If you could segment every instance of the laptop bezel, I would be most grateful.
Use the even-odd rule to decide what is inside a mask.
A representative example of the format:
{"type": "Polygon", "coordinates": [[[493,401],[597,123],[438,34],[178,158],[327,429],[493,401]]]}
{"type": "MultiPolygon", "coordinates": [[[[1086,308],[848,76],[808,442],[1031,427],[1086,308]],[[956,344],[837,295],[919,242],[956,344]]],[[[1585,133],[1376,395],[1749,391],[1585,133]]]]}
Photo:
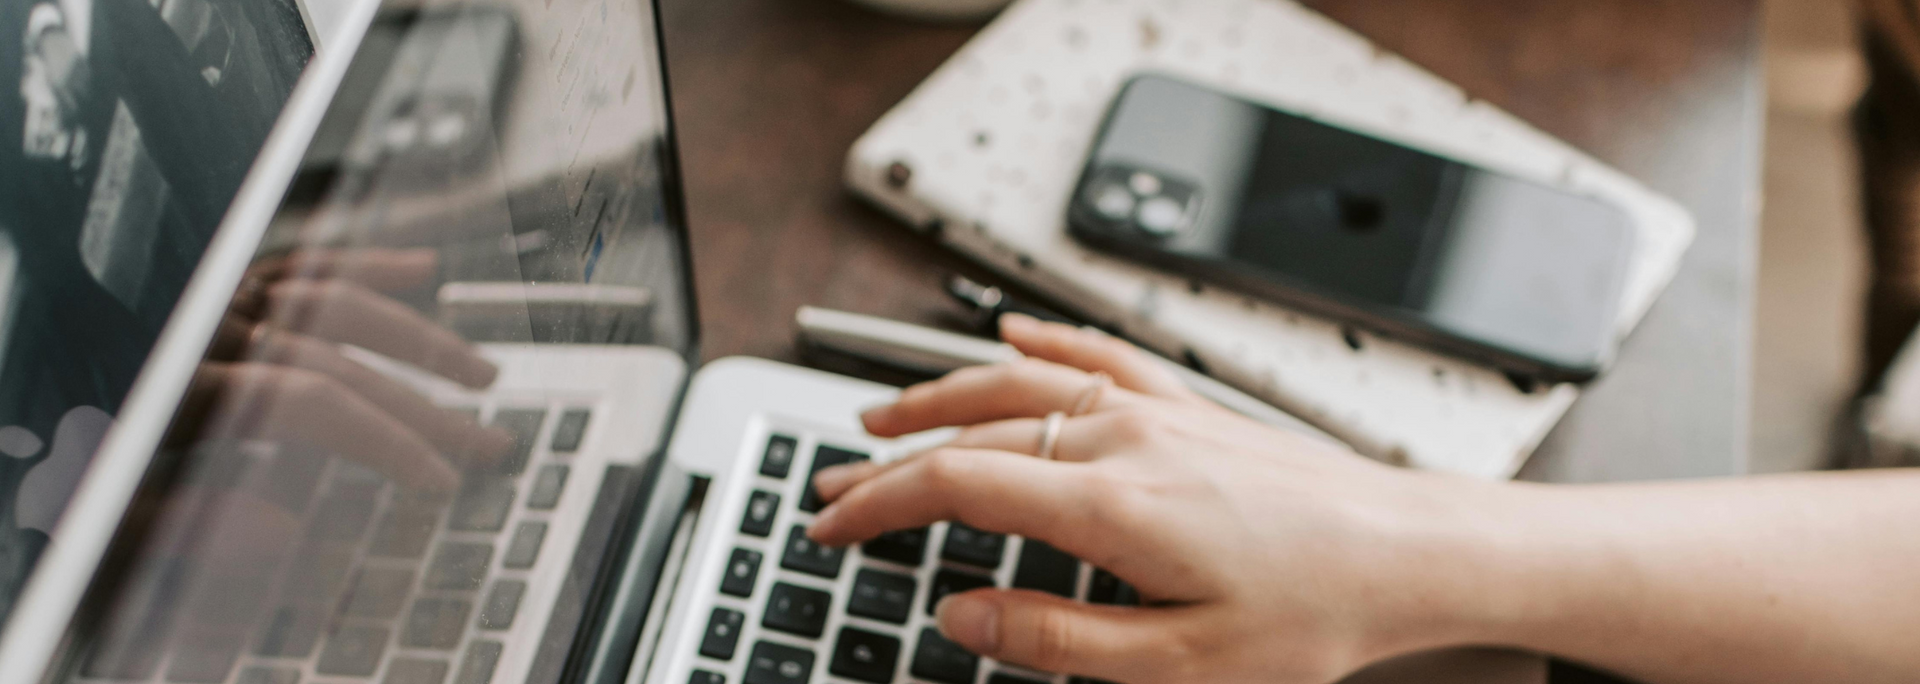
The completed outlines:
{"type": "MultiPolygon", "coordinates": [[[[201,361],[205,358],[216,331],[296,177],[311,144],[358,55],[363,39],[389,0],[352,1],[327,47],[316,54],[300,79],[129,392],[123,407],[93,458],[12,610],[0,624],[0,682],[45,682],[68,645],[76,617],[102,572],[102,562],[121,540],[126,515],[152,474],[163,443],[201,361]]],[[[700,316],[693,276],[691,248],[660,1],[647,0],[651,10],[652,32],[661,86],[660,192],[668,228],[678,237],[686,336],[683,351],[691,369],[701,358],[700,316]]],[[[670,442],[678,404],[667,419],[662,445],[670,442]]],[[[654,467],[648,484],[655,487],[661,481],[654,467]]],[[[651,492],[642,491],[634,502],[645,502],[651,492]]]]}

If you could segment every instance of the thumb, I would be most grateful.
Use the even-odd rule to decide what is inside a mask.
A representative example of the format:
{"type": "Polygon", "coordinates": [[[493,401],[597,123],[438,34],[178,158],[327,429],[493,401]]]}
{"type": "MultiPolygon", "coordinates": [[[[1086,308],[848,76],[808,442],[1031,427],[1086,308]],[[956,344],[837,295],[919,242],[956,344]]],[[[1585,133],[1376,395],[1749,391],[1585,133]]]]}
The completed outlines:
{"type": "Polygon", "coordinates": [[[1034,591],[981,589],[948,597],[936,608],[936,620],[943,635],[975,654],[1038,670],[1129,682],[1166,680],[1179,664],[1183,639],[1177,638],[1178,626],[1169,610],[1082,604],[1049,594],[1034,591]]]}

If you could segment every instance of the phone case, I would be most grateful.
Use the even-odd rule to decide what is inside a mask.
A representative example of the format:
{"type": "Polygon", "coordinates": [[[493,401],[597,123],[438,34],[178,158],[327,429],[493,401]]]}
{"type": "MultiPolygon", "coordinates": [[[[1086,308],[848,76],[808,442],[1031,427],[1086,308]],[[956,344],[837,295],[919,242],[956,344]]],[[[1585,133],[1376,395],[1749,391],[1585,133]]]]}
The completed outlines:
{"type": "Polygon", "coordinates": [[[1609,198],[1629,211],[1636,231],[1635,255],[1617,327],[1624,338],[1676,271],[1694,232],[1692,217],[1675,202],[1405,61],[1324,17],[1286,0],[1020,0],[1002,14],[855,143],[845,165],[846,182],[857,194],[965,254],[1171,356],[1195,361],[1215,375],[1335,434],[1368,455],[1390,462],[1490,479],[1510,478],[1577,397],[1576,385],[1521,388],[1498,370],[1369,334],[1349,335],[1337,323],[1091,250],[1066,234],[1066,203],[1107,105],[1128,76],[1145,70],[1165,73],[1448,157],[1609,198]]]}

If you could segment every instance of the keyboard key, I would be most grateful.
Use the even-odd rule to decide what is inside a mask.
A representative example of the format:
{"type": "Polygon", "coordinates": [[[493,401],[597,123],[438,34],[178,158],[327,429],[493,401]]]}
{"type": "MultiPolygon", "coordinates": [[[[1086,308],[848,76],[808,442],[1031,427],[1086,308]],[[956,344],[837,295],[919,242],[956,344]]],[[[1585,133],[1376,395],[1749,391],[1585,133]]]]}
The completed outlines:
{"type": "Polygon", "coordinates": [[[348,594],[344,610],[347,616],[389,620],[398,615],[412,587],[414,576],[413,569],[368,568],[361,571],[348,594]]]}
{"type": "Polygon", "coordinates": [[[315,541],[349,542],[359,539],[368,527],[375,509],[377,489],[371,494],[355,486],[344,491],[337,487],[322,498],[306,531],[307,538],[315,541]]]}
{"type": "Polygon", "coordinates": [[[302,546],[295,555],[282,586],[281,595],[286,602],[331,603],[345,591],[346,582],[354,562],[351,546],[325,543],[311,543],[302,546]]]}
{"type": "Polygon", "coordinates": [[[1001,563],[1006,539],[1005,535],[981,531],[957,522],[950,523],[942,550],[942,557],[947,560],[988,569],[997,569],[1001,563]]]}
{"type": "Polygon", "coordinates": [[[366,677],[372,675],[384,652],[390,633],[388,629],[381,627],[357,626],[346,626],[338,629],[330,636],[315,665],[315,670],[321,674],[366,677]]]}
{"type": "Polygon", "coordinates": [[[1024,539],[1012,582],[1014,588],[1042,591],[1067,598],[1073,598],[1077,587],[1080,561],[1046,543],[1032,539],[1024,539]]]}
{"type": "Polygon", "coordinates": [[[799,504],[799,509],[806,512],[817,512],[823,506],[813,485],[811,476],[826,468],[849,463],[869,460],[869,455],[823,445],[817,448],[809,477],[799,504]]]}
{"type": "Polygon", "coordinates": [[[428,590],[473,590],[479,588],[491,561],[492,546],[482,543],[445,543],[440,546],[428,568],[424,584],[428,590]]]}
{"type": "Polygon", "coordinates": [[[926,527],[912,529],[891,531],[883,534],[863,544],[861,550],[866,556],[889,561],[912,567],[918,567],[923,563],[930,529],[926,527]]]}
{"type": "Polygon", "coordinates": [[[744,620],[744,613],[723,608],[714,608],[700,647],[700,654],[706,657],[722,660],[730,660],[735,652],[744,620]]]}
{"type": "Polygon", "coordinates": [[[263,666],[252,666],[242,670],[236,680],[236,684],[298,684],[300,677],[300,671],[292,668],[269,667],[263,666]]]}
{"type": "Polygon", "coordinates": [[[394,660],[388,664],[383,684],[444,684],[450,665],[444,660],[405,658],[394,660]]]}
{"type": "Polygon", "coordinates": [[[493,476],[470,477],[463,485],[452,505],[448,528],[457,531],[498,531],[502,529],[511,509],[515,493],[512,480],[493,476]]]}
{"type": "Polygon", "coordinates": [[[910,615],[912,603],[917,587],[914,577],[872,569],[861,569],[857,573],[847,607],[848,614],[904,625],[910,615]]]}
{"type": "Polygon", "coordinates": [[[576,452],[583,441],[585,432],[590,420],[591,412],[587,409],[569,409],[563,413],[557,424],[550,445],[551,451],[557,454],[576,452]]]}
{"type": "Polygon", "coordinates": [[[454,684],[489,684],[502,651],[502,643],[494,641],[474,641],[468,646],[454,684]]]}
{"type": "Polygon", "coordinates": [[[823,634],[832,599],[828,592],[796,586],[782,582],[774,584],[771,590],[762,624],[766,628],[817,639],[823,634]]]}
{"type": "Polygon", "coordinates": [[[562,493],[569,474],[569,467],[565,465],[552,464],[541,467],[530,490],[527,502],[528,508],[535,510],[550,510],[556,507],[562,493]]]}
{"type": "Polygon", "coordinates": [[[372,557],[415,559],[422,557],[432,537],[444,505],[437,503],[408,500],[392,504],[376,529],[368,553],[372,557]]]}
{"type": "Polygon", "coordinates": [[[993,580],[987,577],[942,569],[936,573],[931,586],[926,606],[926,614],[933,615],[940,600],[949,595],[993,586],[993,580]]]}
{"type": "Polygon", "coordinates": [[[928,627],[922,630],[910,667],[910,672],[915,677],[945,684],[971,684],[975,681],[979,662],[978,657],[941,636],[936,628],[928,627]]]}
{"type": "Polygon", "coordinates": [[[879,684],[887,684],[892,681],[901,648],[900,639],[848,627],[842,627],[828,668],[833,675],[879,684]]]}
{"type": "Polygon", "coordinates": [[[791,529],[789,539],[781,563],[783,568],[811,574],[830,579],[837,578],[844,556],[844,549],[825,547],[814,542],[806,536],[806,528],[802,525],[794,525],[791,529]]]}
{"type": "Polygon", "coordinates": [[[402,630],[401,645],[414,648],[451,649],[458,645],[471,612],[472,604],[466,600],[445,598],[424,598],[416,600],[402,630]]]}
{"type": "Polygon", "coordinates": [[[270,657],[285,657],[304,658],[312,652],[326,623],[327,611],[323,604],[285,605],[275,609],[266,622],[254,650],[254,654],[270,657]]]}
{"type": "Polygon", "coordinates": [[[816,656],[809,650],[762,641],[755,643],[744,678],[745,684],[808,684],[816,656]]]}
{"type": "Polygon", "coordinates": [[[778,494],[756,490],[751,495],[740,529],[741,533],[758,537],[767,537],[772,529],[781,498],[778,494]]]}
{"type": "Polygon", "coordinates": [[[533,566],[543,542],[547,529],[547,524],[543,522],[521,522],[516,528],[502,560],[503,567],[510,569],[527,569],[533,566]]]}
{"type": "Polygon", "coordinates": [[[1136,590],[1107,571],[1095,568],[1090,579],[1087,602],[1094,604],[1117,605],[1139,605],[1140,599],[1136,590]]]}
{"type": "Polygon", "coordinates": [[[177,638],[167,672],[167,681],[185,684],[217,684],[224,681],[236,663],[247,637],[245,633],[225,628],[210,629],[206,627],[189,625],[177,638]]]}
{"type": "Polygon", "coordinates": [[[725,684],[726,680],[723,675],[709,671],[703,670],[696,670],[692,672],[689,680],[689,684],[725,684]]]}
{"type": "Polygon", "coordinates": [[[786,478],[790,471],[797,448],[797,442],[793,437],[782,435],[774,435],[770,439],[764,455],[760,471],[765,476],[782,479],[786,478]]]}
{"type": "Polygon", "coordinates": [[[478,622],[481,629],[496,630],[508,629],[517,614],[517,607],[525,592],[526,584],[520,580],[498,580],[494,584],[482,606],[478,622]]]}
{"type": "Polygon", "coordinates": [[[506,474],[516,475],[523,471],[535,446],[539,430],[546,417],[546,411],[539,409],[502,409],[495,414],[492,425],[506,430],[513,438],[512,446],[502,457],[495,471],[506,474]]]}
{"type": "Polygon", "coordinates": [[[744,598],[750,596],[756,583],[757,576],[762,560],[762,554],[757,551],[737,548],[732,553],[720,586],[722,593],[744,598]]]}
{"type": "Polygon", "coordinates": [[[987,679],[987,684],[1050,684],[1047,680],[1032,679],[1030,678],[1003,673],[994,673],[987,679]]]}

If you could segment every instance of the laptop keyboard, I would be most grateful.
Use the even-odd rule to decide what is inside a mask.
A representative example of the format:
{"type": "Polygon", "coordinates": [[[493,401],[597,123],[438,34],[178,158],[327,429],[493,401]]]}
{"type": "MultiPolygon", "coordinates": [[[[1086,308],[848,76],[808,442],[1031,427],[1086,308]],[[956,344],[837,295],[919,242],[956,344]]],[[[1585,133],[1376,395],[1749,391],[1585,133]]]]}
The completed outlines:
{"type": "MultiPolygon", "coordinates": [[[[592,413],[580,408],[501,407],[492,411],[489,422],[514,434],[513,449],[495,466],[466,472],[457,493],[428,498],[406,492],[364,467],[337,458],[327,459],[317,471],[292,469],[277,486],[276,501],[313,501],[301,538],[292,545],[276,588],[262,585],[256,595],[229,603],[255,607],[250,629],[197,630],[191,607],[160,665],[147,673],[90,664],[82,679],[177,682],[183,684],[276,684],[378,682],[386,684],[491,684],[507,640],[536,636],[525,615],[537,611],[522,605],[535,571],[561,572],[568,560],[544,552],[555,535],[581,533],[561,528],[553,515],[568,494],[588,487],[567,487],[592,413]]],[[[202,594],[217,595],[223,587],[204,586],[202,594]]]]}
{"type": "Polygon", "coordinates": [[[1118,579],[1041,542],[982,531],[954,522],[892,532],[853,548],[825,548],[806,537],[807,526],[822,505],[811,485],[811,474],[825,467],[869,459],[862,451],[824,444],[798,433],[772,434],[741,487],[749,488],[744,510],[724,512],[730,550],[697,646],[697,659],[688,684],[804,684],[826,680],[880,684],[904,681],[950,684],[1096,683],[1092,680],[1062,677],[987,662],[942,637],[932,621],[933,609],[946,595],[987,587],[1031,589],[1091,602],[1119,605],[1138,604],[1138,594],[1118,579]]]}

